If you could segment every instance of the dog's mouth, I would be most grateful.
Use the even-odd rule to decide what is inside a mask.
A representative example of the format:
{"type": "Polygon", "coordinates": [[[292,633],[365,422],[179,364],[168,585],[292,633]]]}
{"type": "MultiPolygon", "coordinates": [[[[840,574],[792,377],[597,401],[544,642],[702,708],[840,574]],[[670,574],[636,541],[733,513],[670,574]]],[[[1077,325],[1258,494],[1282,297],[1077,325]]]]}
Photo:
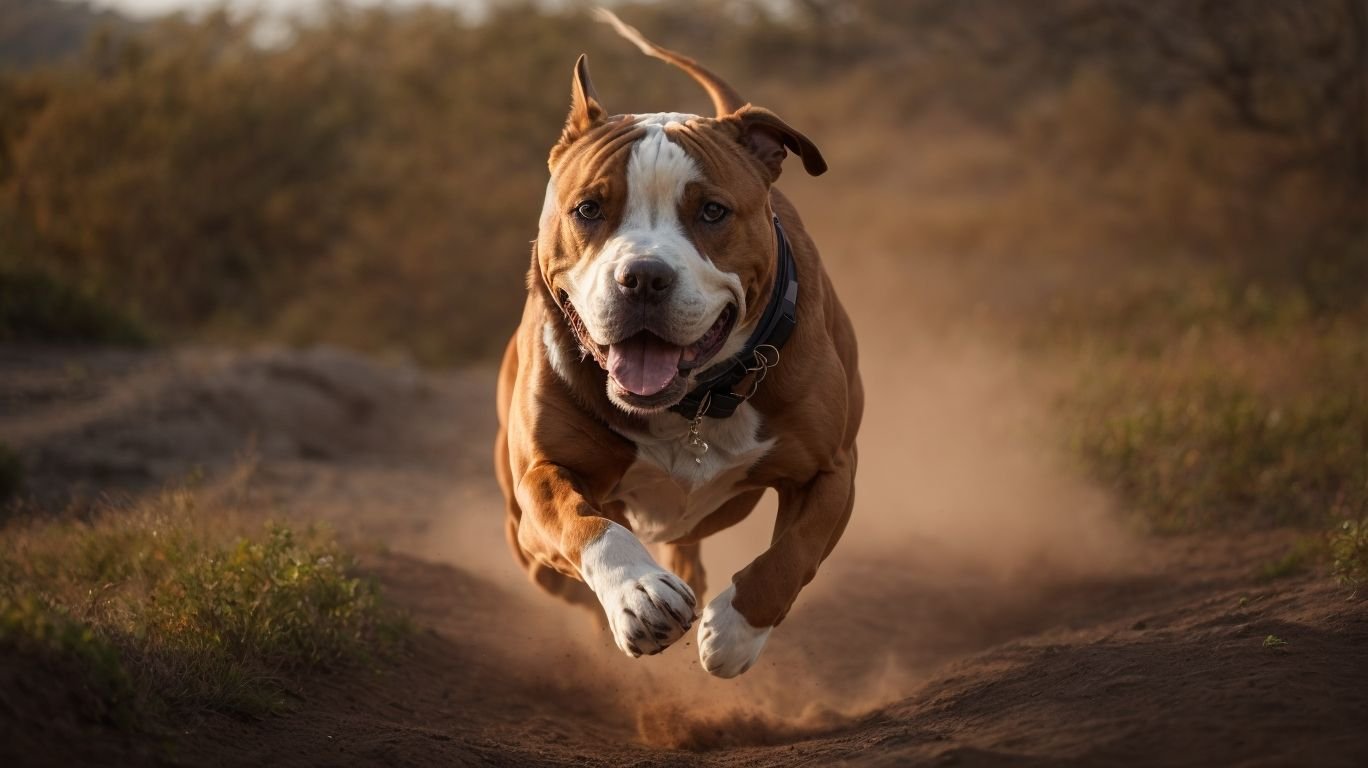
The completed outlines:
{"type": "Polygon", "coordinates": [[[606,369],[614,383],[630,394],[649,398],[668,388],[675,380],[706,362],[720,350],[734,320],[735,310],[728,304],[705,334],[688,346],[675,345],[645,329],[608,346],[606,369]]]}
{"type": "Polygon", "coordinates": [[[690,372],[705,364],[719,352],[729,335],[736,320],[736,307],[728,304],[707,331],[694,342],[686,346],[677,345],[647,330],[642,330],[609,345],[598,345],[590,338],[572,304],[564,300],[563,305],[572,328],[581,346],[608,374],[613,392],[630,405],[644,410],[665,407],[683,397],[683,381],[690,372]]]}

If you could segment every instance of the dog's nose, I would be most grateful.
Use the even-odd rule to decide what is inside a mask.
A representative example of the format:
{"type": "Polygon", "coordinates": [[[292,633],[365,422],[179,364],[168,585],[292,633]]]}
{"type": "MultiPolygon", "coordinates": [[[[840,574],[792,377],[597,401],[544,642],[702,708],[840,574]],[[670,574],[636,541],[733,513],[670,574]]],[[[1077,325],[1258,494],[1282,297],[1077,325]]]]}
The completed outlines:
{"type": "Polygon", "coordinates": [[[659,303],[668,296],[675,282],[676,272],[667,264],[659,259],[646,257],[634,259],[624,262],[617,267],[614,277],[622,294],[629,298],[650,303],[659,303]]]}

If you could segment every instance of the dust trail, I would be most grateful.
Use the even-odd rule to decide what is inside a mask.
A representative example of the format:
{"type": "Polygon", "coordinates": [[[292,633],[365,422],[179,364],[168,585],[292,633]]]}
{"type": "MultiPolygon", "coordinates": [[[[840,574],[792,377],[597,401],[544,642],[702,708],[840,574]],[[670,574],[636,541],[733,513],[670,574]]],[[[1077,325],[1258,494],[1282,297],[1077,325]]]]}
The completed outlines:
{"type": "MultiPolygon", "coordinates": [[[[985,340],[921,334],[905,309],[843,286],[860,328],[869,403],[862,439],[856,513],[842,541],[786,621],[774,634],[757,667],[735,681],[713,679],[699,666],[693,632],[660,656],[635,660],[624,657],[584,614],[541,597],[513,569],[500,534],[498,505],[492,505],[481,536],[463,520],[466,543],[479,549],[461,555],[461,565],[501,574],[537,608],[516,618],[536,634],[517,654],[528,673],[584,692],[611,687],[613,702],[601,715],[651,745],[695,749],[786,743],[829,732],[889,702],[912,695],[931,672],[948,661],[1056,622],[1064,608],[1051,600],[1053,587],[1125,569],[1130,548],[1110,516],[1106,497],[1071,475],[1058,451],[1059,435],[1050,427],[1046,386],[1016,356],[985,340]],[[572,649],[573,664],[546,654],[547,643],[572,649]]],[[[714,593],[767,545],[774,514],[770,498],[749,520],[703,544],[714,593]]]]}
{"type": "MultiPolygon", "coordinates": [[[[334,352],[178,353],[104,361],[81,386],[111,405],[73,425],[59,418],[60,402],[9,419],[56,425],[26,438],[57,467],[99,466],[116,455],[147,477],[182,476],[190,463],[228,464],[244,444],[257,446],[263,508],[327,521],[353,540],[455,567],[427,572],[397,596],[455,646],[453,660],[480,671],[508,718],[533,710],[557,722],[573,717],[625,739],[684,748],[781,743],[824,733],[887,703],[914,695],[922,681],[948,661],[1068,620],[1070,603],[1088,598],[1086,590],[1060,591],[1059,586],[1103,579],[1125,565],[1129,545],[1109,517],[1106,499],[1073,475],[1061,458],[1059,435],[1050,420],[1050,371],[993,340],[942,317],[964,287],[891,264],[888,258],[843,259],[853,249],[848,230],[814,227],[860,338],[867,401],[854,517],[841,543],[771,639],[757,666],[737,680],[717,680],[700,669],[693,632],[657,658],[629,659],[617,650],[590,614],[540,594],[515,564],[504,538],[504,506],[492,473],[494,370],[485,367],[435,376],[334,352]],[[151,394],[120,401],[131,369],[151,394]],[[169,462],[165,436],[182,436],[169,462]]],[[[768,498],[750,519],[703,544],[713,594],[767,546],[774,513],[768,498]]],[[[6,379],[23,401],[27,381],[66,376],[63,358],[54,354],[14,362],[26,374],[6,379]]]]}
{"type": "MultiPolygon", "coordinates": [[[[463,389],[460,435],[443,437],[468,460],[460,482],[448,482],[417,527],[395,545],[480,575],[517,598],[482,621],[492,632],[482,639],[510,657],[529,690],[573,708],[592,696],[601,720],[650,744],[701,749],[730,745],[782,743],[829,731],[884,704],[911,696],[930,673],[948,661],[1063,620],[1069,606],[1056,598],[1058,585],[1103,578],[1128,569],[1131,545],[1112,517],[1106,497],[1078,478],[1061,453],[1062,438],[1051,418],[1051,371],[956,319],[959,284],[869,257],[826,261],[857,328],[867,398],[854,517],[840,544],[770,642],[757,667],[735,681],[715,680],[700,667],[692,632],[660,656],[634,660],[621,655],[588,614],[541,595],[515,566],[504,541],[502,500],[489,472],[480,467],[492,438],[492,375],[483,394],[463,389]],[[474,397],[488,404],[488,414],[469,413],[474,397]]],[[[774,514],[772,494],[747,521],[703,543],[713,594],[767,546],[774,514]]],[[[834,226],[814,237],[835,255],[850,250],[849,234],[834,226]]]]}
{"type": "MultiPolygon", "coordinates": [[[[1105,499],[1075,478],[1059,456],[1059,437],[1050,423],[1049,380],[1035,363],[984,337],[930,322],[929,281],[887,279],[887,264],[828,259],[857,327],[868,398],[854,518],[840,545],[771,639],[758,665],[738,680],[715,680],[700,668],[693,632],[660,656],[634,660],[621,655],[588,612],[563,605],[537,591],[515,564],[504,539],[504,510],[489,462],[494,427],[493,370],[470,369],[436,377],[333,353],[304,356],[275,351],[207,358],[186,352],[147,362],[155,391],[177,393],[171,404],[144,398],[74,429],[63,427],[33,438],[58,466],[80,466],[81,456],[109,456],[116,446],[150,476],[161,476],[164,435],[189,435],[169,473],[182,474],[187,461],[229,461],[242,444],[258,446],[260,507],[330,521],[345,536],[455,569],[412,569],[417,581],[395,594],[454,646],[451,662],[479,670],[498,717],[515,718],[530,711],[558,723],[572,719],[620,738],[693,749],[793,741],[828,732],[889,702],[915,695],[922,681],[950,660],[1068,620],[1070,602],[1088,598],[1085,591],[1059,592],[1058,585],[1100,579],[1125,566],[1128,544],[1110,520],[1105,499]]],[[[703,543],[713,592],[768,545],[774,505],[767,499],[749,520],[703,543]]],[[[121,358],[88,384],[96,392],[118,389],[130,363],[121,358]]],[[[25,363],[38,374],[62,369],[60,356],[25,363]]],[[[842,239],[818,232],[817,237],[841,254],[842,239]]]]}

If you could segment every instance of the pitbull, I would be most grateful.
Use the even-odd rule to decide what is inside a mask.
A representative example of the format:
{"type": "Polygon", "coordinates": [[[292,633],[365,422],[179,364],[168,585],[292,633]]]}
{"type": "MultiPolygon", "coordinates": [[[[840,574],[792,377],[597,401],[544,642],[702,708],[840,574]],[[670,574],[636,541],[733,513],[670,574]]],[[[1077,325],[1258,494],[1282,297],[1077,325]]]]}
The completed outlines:
{"type": "Polygon", "coordinates": [[[727,83],[690,58],[657,46],[605,10],[599,15],[646,54],[685,70],[710,94],[716,116],[671,113],[609,115],[591,83],[586,55],[578,57],[571,80],[571,113],[549,157],[550,177],[532,251],[526,306],[499,370],[495,467],[507,504],[507,535],[516,557],[537,585],[572,602],[601,607],[616,646],[632,657],[657,654],[680,639],[698,618],[705,585],[699,541],[746,518],[768,487],[777,491],[778,507],[771,543],[702,609],[697,646],[703,668],[724,679],[745,673],[840,537],[852,511],[863,396],[854,331],[794,206],[774,186],[790,151],[814,177],[827,169],[815,144],[768,109],[747,104],[727,83]]]}

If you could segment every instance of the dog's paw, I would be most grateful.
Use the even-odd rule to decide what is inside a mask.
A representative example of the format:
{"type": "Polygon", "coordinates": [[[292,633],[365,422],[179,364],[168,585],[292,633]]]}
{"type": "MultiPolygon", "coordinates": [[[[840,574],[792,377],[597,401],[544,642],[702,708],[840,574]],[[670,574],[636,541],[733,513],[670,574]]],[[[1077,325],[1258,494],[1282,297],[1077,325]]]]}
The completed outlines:
{"type": "Polygon", "coordinates": [[[679,639],[691,628],[694,618],[693,595],[688,586],[672,574],[659,569],[634,579],[629,579],[600,596],[617,646],[626,653],[634,657],[657,654],[679,639]]]}
{"type": "Polygon", "coordinates": [[[733,678],[747,671],[757,659],[767,640],[772,628],[755,628],[731,605],[736,589],[732,585],[709,603],[704,612],[698,635],[698,644],[700,660],[704,668],[713,675],[724,678],[733,678]]]}
{"type": "Polygon", "coordinates": [[[692,625],[695,617],[696,598],[689,586],[676,576],[660,567],[635,537],[623,527],[615,524],[598,539],[584,549],[581,556],[581,573],[600,601],[616,644],[623,652],[634,657],[659,653],[685,634],[692,625]]]}

